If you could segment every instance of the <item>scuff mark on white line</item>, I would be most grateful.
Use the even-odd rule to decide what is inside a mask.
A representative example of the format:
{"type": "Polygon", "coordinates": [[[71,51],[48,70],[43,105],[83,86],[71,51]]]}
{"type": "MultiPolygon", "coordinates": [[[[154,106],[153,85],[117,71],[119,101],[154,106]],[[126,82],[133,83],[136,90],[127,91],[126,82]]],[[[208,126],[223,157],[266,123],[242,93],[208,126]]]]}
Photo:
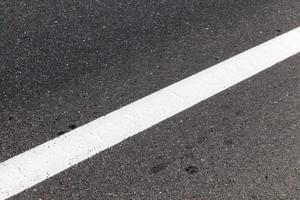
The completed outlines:
{"type": "Polygon", "coordinates": [[[236,84],[300,52],[300,27],[253,48],[207,69],[185,79],[149,95],[139,100],[95,120],[65,134],[18,155],[0,164],[0,199],[6,199],[80,162],[158,123],[236,84]]]}

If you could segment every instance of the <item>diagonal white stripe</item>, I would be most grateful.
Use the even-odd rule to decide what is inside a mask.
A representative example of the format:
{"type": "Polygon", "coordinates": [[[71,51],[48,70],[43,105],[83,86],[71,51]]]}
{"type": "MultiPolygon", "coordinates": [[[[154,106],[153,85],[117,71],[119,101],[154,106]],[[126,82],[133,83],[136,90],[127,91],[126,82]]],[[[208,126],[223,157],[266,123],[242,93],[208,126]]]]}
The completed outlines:
{"type": "Polygon", "coordinates": [[[138,133],[220,92],[264,70],[283,60],[300,52],[300,27],[253,48],[205,70],[147,96],[107,115],[99,118],[87,124],[14,157],[0,164],[0,199],[8,198],[86,159],[120,142],[125,139],[138,133]]]}

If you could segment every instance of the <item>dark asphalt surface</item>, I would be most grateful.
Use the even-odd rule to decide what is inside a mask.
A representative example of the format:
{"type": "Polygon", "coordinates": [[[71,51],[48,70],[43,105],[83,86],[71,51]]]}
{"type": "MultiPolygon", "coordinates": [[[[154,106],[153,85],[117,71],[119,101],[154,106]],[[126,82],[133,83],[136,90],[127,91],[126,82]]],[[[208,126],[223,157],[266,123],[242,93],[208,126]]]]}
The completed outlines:
{"type": "Polygon", "coordinates": [[[292,199],[300,199],[300,111],[300,69],[299,64],[300,54],[253,78],[246,81],[180,114],[173,118],[137,135],[50,179],[17,196],[15,199],[157,199],[192,199],[196,200],[221,199],[231,200],[248,199],[254,200],[267,199],[277,200],[292,199]]]}
{"type": "MultiPolygon", "coordinates": [[[[144,96],[239,53],[300,25],[300,2],[296,0],[260,0],[146,1],[128,1],[124,2],[100,0],[92,1],[52,1],[46,2],[15,1],[0,1],[0,162],[32,148],[69,130],[110,112],[144,96]]],[[[18,195],[14,199],[202,199],[300,199],[299,173],[300,149],[299,137],[300,100],[300,57],[297,55],[273,68],[150,129],[18,195]]]]}

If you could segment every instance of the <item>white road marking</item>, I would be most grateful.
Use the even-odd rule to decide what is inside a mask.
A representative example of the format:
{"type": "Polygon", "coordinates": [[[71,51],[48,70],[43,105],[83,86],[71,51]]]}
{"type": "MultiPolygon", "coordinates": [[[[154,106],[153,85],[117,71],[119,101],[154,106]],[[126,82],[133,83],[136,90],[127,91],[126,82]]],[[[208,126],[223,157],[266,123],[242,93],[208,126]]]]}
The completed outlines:
{"type": "Polygon", "coordinates": [[[264,70],[300,52],[300,27],[233,57],[154,93],[106,115],[76,129],[7,160],[7,161],[0,163],[0,199],[6,199],[56,174],[122,141],[127,138],[136,134],[182,111],[264,70]]]}

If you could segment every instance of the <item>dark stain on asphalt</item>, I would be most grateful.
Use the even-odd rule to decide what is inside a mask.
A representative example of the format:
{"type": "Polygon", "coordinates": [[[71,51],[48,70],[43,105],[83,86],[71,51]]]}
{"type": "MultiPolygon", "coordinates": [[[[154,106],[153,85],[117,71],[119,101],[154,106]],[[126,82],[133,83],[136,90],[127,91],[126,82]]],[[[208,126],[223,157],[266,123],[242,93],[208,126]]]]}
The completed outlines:
{"type": "Polygon", "coordinates": [[[215,56],[211,57],[216,61],[217,61],[221,60],[217,57],[213,57],[215,56]]]}
{"type": "Polygon", "coordinates": [[[72,124],[68,126],[70,129],[74,129],[78,127],[76,126],[78,125],[72,124]]]}
{"type": "Polygon", "coordinates": [[[156,174],[165,169],[166,169],[166,168],[168,165],[168,163],[160,163],[160,164],[153,166],[150,170],[151,174],[156,174]]]}
{"type": "Polygon", "coordinates": [[[194,174],[198,172],[198,168],[195,166],[189,166],[184,169],[188,174],[194,174]]]}
{"type": "Polygon", "coordinates": [[[240,112],[239,110],[235,112],[235,115],[241,115],[241,110],[240,112]]]}
{"type": "Polygon", "coordinates": [[[282,31],[279,29],[277,29],[276,32],[280,33],[282,31]]]}
{"type": "Polygon", "coordinates": [[[13,116],[9,116],[8,120],[11,121],[15,120],[14,119],[14,117],[13,116]]]}
{"type": "Polygon", "coordinates": [[[225,104],[224,104],[219,107],[223,110],[231,110],[231,105],[225,104]]]}
{"type": "Polygon", "coordinates": [[[232,139],[228,138],[224,140],[224,144],[227,145],[233,145],[234,143],[234,141],[232,139]]]}

